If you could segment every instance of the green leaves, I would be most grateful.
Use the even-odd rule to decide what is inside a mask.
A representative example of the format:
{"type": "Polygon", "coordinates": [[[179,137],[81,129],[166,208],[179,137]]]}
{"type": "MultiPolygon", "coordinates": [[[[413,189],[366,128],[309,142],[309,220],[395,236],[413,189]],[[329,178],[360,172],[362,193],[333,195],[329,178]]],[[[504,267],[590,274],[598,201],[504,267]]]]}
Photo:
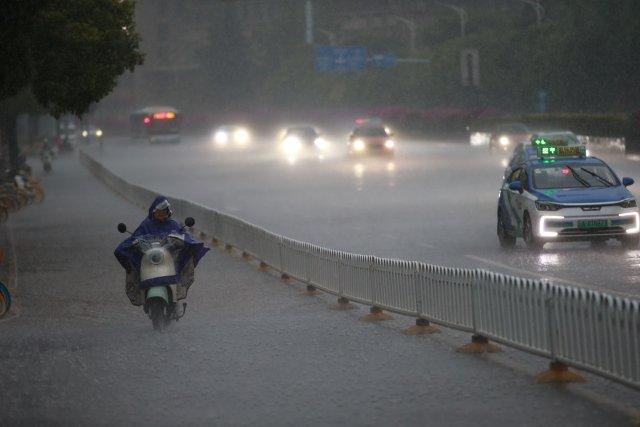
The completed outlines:
{"type": "Polygon", "coordinates": [[[15,1],[14,14],[22,19],[2,23],[9,27],[3,30],[2,40],[12,35],[14,45],[9,49],[0,49],[0,62],[3,66],[0,70],[0,99],[6,98],[23,89],[30,89],[38,103],[45,107],[55,116],[67,113],[81,115],[88,111],[90,106],[110,93],[116,85],[117,77],[127,70],[131,71],[144,60],[139,48],[139,37],[136,32],[133,19],[134,5],[133,1],[91,0],[49,0],[25,2],[15,1]],[[14,57],[22,59],[16,63],[14,57]],[[10,76],[21,76],[17,80],[10,76]]]}

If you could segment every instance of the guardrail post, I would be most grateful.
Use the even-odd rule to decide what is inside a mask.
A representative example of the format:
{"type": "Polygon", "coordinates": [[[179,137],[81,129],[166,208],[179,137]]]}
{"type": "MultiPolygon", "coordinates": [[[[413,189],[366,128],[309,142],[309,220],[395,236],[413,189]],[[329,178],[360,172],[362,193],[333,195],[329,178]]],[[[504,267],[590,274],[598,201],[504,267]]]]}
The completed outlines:
{"type": "Polygon", "coordinates": [[[434,326],[426,319],[420,317],[423,310],[422,292],[420,290],[421,277],[419,273],[419,263],[413,263],[412,282],[414,289],[416,305],[416,316],[415,325],[409,327],[402,332],[408,335],[417,335],[437,333],[441,332],[440,329],[434,326]]]}
{"type": "Polygon", "coordinates": [[[281,238],[279,241],[279,260],[281,276],[281,280],[287,283],[291,280],[290,276],[284,272],[283,259],[283,248],[284,244],[281,238]]]}
{"type": "Polygon", "coordinates": [[[305,270],[306,275],[305,279],[307,284],[306,289],[303,293],[307,296],[315,296],[320,294],[320,291],[316,289],[316,287],[312,285],[311,280],[311,256],[310,245],[306,244],[304,245],[306,257],[305,270]]]}
{"type": "Polygon", "coordinates": [[[370,257],[369,260],[367,272],[367,276],[368,282],[371,287],[371,305],[369,314],[362,316],[360,320],[370,322],[392,320],[393,318],[390,314],[386,313],[381,307],[375,305],[377,298],[377,289],[376,282],[374,279],[374,257],[370,257]]]}
{"type": "Polygon", "coordinates": [[[482,274],[482,270],[473,270],[472,276],[468,283],[471,288],[471,300],[472,322],[472,327],[474,332],[471,338],[471,343],[466,344],[456,349],[457,352],[469,354],[496,353],[503,351],[500,347],[494,344],[490,343],[488,338],[478,333],[478,325],[480,294],[479,278],[482,274]]]}
{"type": "Polygon", "coordinates": [[[585,382],[586,380],[583,376],[575,372],[569,370],[569,366],[557,359],[557,319],[555,310],[556,306],[553,295],[545,299],[545,305],[547,317],[548,334],[551,356],[552,359],[547,370],[539,373],[534,377],[536,383],[562,383],[585,382]]]}
{"type": "Polygon", "coordinates": [[[338,285],[338,298],[337,303],[330,306],[331,309],[340,311],[345,310],[349,310],[357,308],[349,299],[344,296],[343,282],[341,272],[342,258],[342,254],[334,253],[332,258],[334,261],[335,268],[334,271],[334,279],[338,285]]]}

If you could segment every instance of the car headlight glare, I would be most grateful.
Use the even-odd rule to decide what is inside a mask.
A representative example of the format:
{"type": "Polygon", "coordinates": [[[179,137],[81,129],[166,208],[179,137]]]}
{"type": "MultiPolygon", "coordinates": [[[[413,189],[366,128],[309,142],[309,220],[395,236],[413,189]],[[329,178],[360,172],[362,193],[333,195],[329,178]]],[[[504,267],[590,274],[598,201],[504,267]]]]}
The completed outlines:
{"type": "Polygon", "coordinates": [[[394,148],[395,144],[395,142],[391,139],[387,139],[384,144],[385,148],[390,149],[394,148]]]}
{"type": "Polygon", "coordinates": [[[88,131],[84,130],[82,132],[82,136],[86,138],[88,135],[88,131]]]}
{"type": "Polygon", "coordinates": [[[510,143],[510,142],[509,138],[505,136],[501,136],[499,139],[499,141],[500,145],[505,146],[509,145],[510,143]]]}
{"type": "Polygon", "coordinates": [[[314,144],[318,149],[323,150],[327,148],[327,141],[320,137],[314,140],[314,144]]]}
{"type": "Polygon", "coordinates": [[[235,141],[241,144],[247,143],[248,142],[250,137],[249,132],[245,129],[241,128],[236,130],[233,135],[235,141]]]}
{"type": "Polygon", "coordinates": [[[103,135],[103,131],[100,129],[99,128],[96,132],[96,136],[99,137],[101,137],[103,135]]]}
{"type": "Polygon", "coordinates": [[[226,144],[228,140],[228,136],[227,132],[223,131],[219,131],[215,133],[214,138],[215,142],[220,145],[222,145],[226,144]]]}
{"type": "Polygon", "coordinates": [[[283,148],[286,152],[290,153],[294,153],[301,149],[301,142],[299,138],[294,136],[290,136],[286,138],[285,138],[283,142],[283,148]]]}
{"type": "Polygon", "coordinates": [[[634,225],[633,227],[626,230],[626,233],[633,234],[631,233],[636,233],[640,232],[640,214],[637,212],[629,212],[625,213],[619,214],[620,217],[633,217],[635,220],[634,225]]]}
{"type": "Polygon", "coordinates": [[[365,148],[365,144],[363,140],[359,139],[358,139],[354,141],[353,146],[354,150],[357,151],[363,151],[365,148]]]}
{"type": "Polygon", "coordinates": [[[544,211],[556,211],[562,208],[561,206],[552,203],[548,203],[536,201],[535,203],[536,207],[537,210],[544,211]]]}

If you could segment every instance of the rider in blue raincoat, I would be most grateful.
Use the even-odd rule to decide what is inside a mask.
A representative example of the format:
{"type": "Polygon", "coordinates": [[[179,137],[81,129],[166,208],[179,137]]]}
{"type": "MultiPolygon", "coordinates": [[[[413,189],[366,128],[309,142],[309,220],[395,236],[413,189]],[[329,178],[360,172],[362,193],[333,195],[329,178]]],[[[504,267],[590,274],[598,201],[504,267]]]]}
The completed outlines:
{"type": "Polygon", "coordinates": [[[209,249],[200,241],[196,239],[189,233],[176,221],[171,218],[172,214],[170,204],[166,197],[157,196],[150,207],[148,215],[133,233],[118,246],[114,253],[117,259],[127,272],[126,285],[126,292],[133,305],[142,305],[144,301],[144,289],[158,284],[152,283],[140,283],[140,267],[142,255],[135,245],[136,239],[145,236],[165,237],[172,233],[184,235],[184,246],[176,260],[177,282],[177,291],[173,302],[186,298],[187,292],[194,280],[194,270],[200,260],[209,249]]]}

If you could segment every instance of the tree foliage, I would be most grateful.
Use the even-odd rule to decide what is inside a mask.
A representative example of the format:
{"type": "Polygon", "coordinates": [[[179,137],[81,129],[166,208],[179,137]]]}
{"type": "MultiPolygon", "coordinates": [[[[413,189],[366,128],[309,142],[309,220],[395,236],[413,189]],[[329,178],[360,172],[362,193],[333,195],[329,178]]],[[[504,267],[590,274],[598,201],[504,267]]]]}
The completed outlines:
{"type": "Polygon", "coordinates": [[[11,97],[23,91],[30,91],[38,104],[56,116],[67,113],[81,115],[88,111],[90,106],[110,93],[116,85],[118,76],[127,70],[131,71],[144,60],[139,48],[139,38],[134,26],[134,2],[113,0],[6,0],[0,7],[0,95],[0,101],[11,97]]]}

